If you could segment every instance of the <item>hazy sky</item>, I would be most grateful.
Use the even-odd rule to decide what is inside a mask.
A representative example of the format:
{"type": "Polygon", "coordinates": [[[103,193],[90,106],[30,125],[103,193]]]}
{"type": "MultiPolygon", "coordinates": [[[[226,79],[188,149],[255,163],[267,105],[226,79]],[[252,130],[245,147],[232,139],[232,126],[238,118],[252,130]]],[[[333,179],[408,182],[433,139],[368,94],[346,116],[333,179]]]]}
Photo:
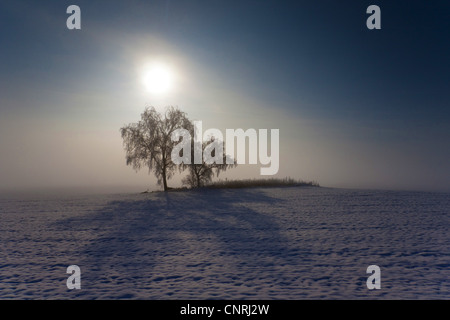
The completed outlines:
{"type": "MultiPolygon", "coordinates": [[[[162,111],[166,105],[177,105],[193,119],[202,120],[204,128],[263,128],[280,130],[280,169],[278,175],[317,181],[323,186],[450,191],[450,1],[248,1],[192,0],[166,1],[1,1],[0,5],[0,189],[33,187],[117,186],[154,188],[157,180],[145,170],[136,173],[126,165],[119,129],[125,124],[138,121],[144,108],[151,105],[162,111]],[[142,82],[145,65],[155,61],[169,65],[174,78],[172,89],[163,95],[148,92],[142,82]],[[381,8],[381,30],[367,30],[367,7],[373,3],[381,8]],[[66,8],[74,3],[81,8],[81,30],[68,30],[66,8]]],[[[260,165],[246,166],[231,170],[224,177],[258,177],[260,165]]],[[[180,175],[168,184],[178,185],[180,175]]]]}

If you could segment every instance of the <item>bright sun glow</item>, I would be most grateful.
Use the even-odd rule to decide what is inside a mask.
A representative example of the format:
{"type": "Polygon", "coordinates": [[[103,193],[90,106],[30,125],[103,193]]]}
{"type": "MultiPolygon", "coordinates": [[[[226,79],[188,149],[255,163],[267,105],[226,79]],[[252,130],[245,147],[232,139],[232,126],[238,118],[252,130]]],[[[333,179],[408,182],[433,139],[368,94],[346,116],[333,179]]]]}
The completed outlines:
{"type": "Polygon", "coordinates": [[[168,92],[172,89],[173,83],[173,73],[171,69],[166,65],[159,63],[157,64],[153,64],[147,67],[144,72],[143,79],[143,83],[148,92],[155,94],[164,94],[168,92]]]}

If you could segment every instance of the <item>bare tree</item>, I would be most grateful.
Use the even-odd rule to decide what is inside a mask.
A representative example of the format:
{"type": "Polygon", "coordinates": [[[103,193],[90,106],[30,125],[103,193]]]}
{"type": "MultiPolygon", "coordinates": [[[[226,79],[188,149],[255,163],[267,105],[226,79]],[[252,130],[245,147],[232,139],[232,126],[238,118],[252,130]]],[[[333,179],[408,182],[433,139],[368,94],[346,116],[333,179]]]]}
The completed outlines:
{"type": "MultiPolygon", "coordinates": [[[[182,184],[193,188],[197,188],[202,187],[211,182],[214,175],[219,176],[220,172],[224,171],[237,165],[235,160],[230,160],[230,158],[224,151],[221,157],[222,161],[219,161],[222,163],[207,163],[203,157],[201,163],[196,164],[194,161],[195,148],[202,148],[201,153],[208,149],[208,143],[204,142],[201,144],[197,144],[191,143],[192,148],[191,155],[191,164],[183,164],[181,168],[185,169],[187,168],[189,172],[187,176],[182,179],[182,184]]],[[[217,150],[214,148],[211,152],[211,157],[215,158],[217,150]]],[[[220,145],[223,146],[223,142],[221,142],[220,145]]]]}
{"type": "Polygon", "coordinates": [[[149,168],[149,172],[153,171],[158,181],[158,185],[162,184],[164,191],[168,190],[167,182],[173,175],[177,165],[171,161],[171,155],[172,149],[175,143],[171,139],[172,133],[177,129],[190,129],[192,125],[185,113],[171,106],[166,109],[164,116],[157,112],[154,107],[148,108],[141,114],[141,120],[136,123],[132,123],[121,128],[120,130],[126,154],[126,164],[131,166],[137,171],[145,166],[149,168]]]}

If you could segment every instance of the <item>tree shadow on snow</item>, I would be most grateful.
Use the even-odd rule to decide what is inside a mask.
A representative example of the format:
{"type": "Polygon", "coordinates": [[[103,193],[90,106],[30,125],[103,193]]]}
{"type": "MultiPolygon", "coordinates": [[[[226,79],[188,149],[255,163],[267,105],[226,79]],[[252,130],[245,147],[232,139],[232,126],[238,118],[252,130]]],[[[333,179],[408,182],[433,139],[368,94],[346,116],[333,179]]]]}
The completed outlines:
{"type": "Polygon", "coordinates": [[[276,216],[276,211],[283,200],[271,197],[268,193],[259,189],[209,190],[145,194],[135,200],[111,201],[103,208],[83,219],[75,221],[65,220],[64,224],[73,228],[92,233],[90,239],[80,251],[80,258],[86,274],[84,282],[88,282],[116,285],[126,283],[143,287],[150,286],[159,281],[177,277],[181,278],[189,274],[193,280],[202,278],[204,274],[210,274],[225,269],[228,273],[248,271],[257,272],[262,268],[268,271],[279,263],[286,263],[289,252],[288,240],[281,232],[276,216]]]}

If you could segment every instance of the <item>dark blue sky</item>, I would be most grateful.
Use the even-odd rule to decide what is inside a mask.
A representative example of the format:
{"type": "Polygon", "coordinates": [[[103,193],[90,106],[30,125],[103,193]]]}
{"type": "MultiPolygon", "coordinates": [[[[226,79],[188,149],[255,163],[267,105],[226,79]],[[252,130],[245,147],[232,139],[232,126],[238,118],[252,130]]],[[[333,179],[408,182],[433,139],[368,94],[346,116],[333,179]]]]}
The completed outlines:
{"type": "MultiPolygon", "coordinates": [[[[310,157],[340,157],[338,145],[354,146],[353,152],[370,155],[372,161],[384,163],[362,180],[345,178],[342,184],[346,186],[389,187],[391,180],[372,184],[370,180],[385,168],[387,172],[405,171],[397,177],[404,182],[394,186],[419,189],[424,181],[428,189],[435,184],[440,189],[450,190],[450,151],[448,142],[450,138],[450,1],[226,1],[175,0],[161,1],[2,1],[0,5],[0,116],[10,124],[24,117],[55,117],[64,126],[65,117],[73,117],[73,113],[59,111],[61,101],[70,101],[75,95],[89,97],[96,91],[98,95],[93,106],[106,96],[129,89],[132,75],[124,70],[129,60],[123,48],[150,35],[170,45],[173,54],[201,67],[218,81],[204,81],[204,92],[228,91],[230,96],[244,96],[264,103],[261,114],[269,107],[290,119],[285,131],[295,135],[297,119],[299,127],[304,118],[319,124],[307,145],[323,145],[324,150],[310,157]],[[82,30],[69,32],[64,24],[68,16],[65,11],[70,4],[80,5],[82,13],[82,30]],[[381,8],[381,30],[366,29],[367,7],[373,3],[381,8]],[[405,146],[405,157],[388,156],[399,151],[398,146],[405,146]],[[418,175],[418,180],[410,180],[411,175],[418,175]],[[328,152],[332,144],[337,150],[328,152]],[[405,163],[409,158],[413,164],[405,163]]],[[[332,172],[332,160],[323,165],[328,169],[312,167],[298,173],[339,186],[341,182],[339,175],[332,179],[312,172],[332,172]]],[[[189,99],[176,98],[174,104],[189,106],[189,101],[203,101],[198,95],[189,99]]],[[[352,172],[341,158],[334,169],[339,171],[340,165],[347,176],[352,172]]],[[[164,55],[167,50],[156,45],[149,50],[164,55]]],[[[233,113],[244,106],[230,106],[230,117],[240,117],[233,113]]],[[[11,181],[16,179],[3,168],[3,175],[11,181]]],[[[4,146],[13,143],[2,136],[0,143],[4,146]]],[[[189,74],[185,76],[201,80],[200,74],[189,74]]],[[[124,112],[119,110],[112,118],[120,119],[124,112]]],[[[280,119],[273,124],[282,130],[283,123],[280,119]]],[[[85,130],[87,125],[84,121],[79,130],[85,130]]],[[[359,169],[366,172],[371,166],[359,169]]],[[[251,110],[257,114],[258,107],[251,110]]],[[[117,125],[112,120],[108,125],[117,125]]]]}

